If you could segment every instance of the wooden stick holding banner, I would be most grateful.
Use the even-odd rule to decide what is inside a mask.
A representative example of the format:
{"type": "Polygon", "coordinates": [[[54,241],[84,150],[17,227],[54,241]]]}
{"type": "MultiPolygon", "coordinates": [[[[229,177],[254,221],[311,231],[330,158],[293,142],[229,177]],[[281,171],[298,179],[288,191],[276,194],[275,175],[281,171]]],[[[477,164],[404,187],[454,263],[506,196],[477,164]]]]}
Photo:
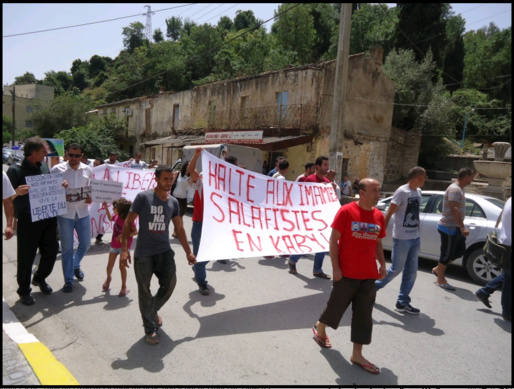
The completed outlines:
{"type": "Polygon", "coordinates": [[[202,151],[204,210],[202,233],[197,261],[205,261],[229,258],[242,258],[290,254],[305,254],[329,251],[330,226],[341,205],[331,184],[302,183],[279,180],[231,165],[207,152],[202,151]]]}

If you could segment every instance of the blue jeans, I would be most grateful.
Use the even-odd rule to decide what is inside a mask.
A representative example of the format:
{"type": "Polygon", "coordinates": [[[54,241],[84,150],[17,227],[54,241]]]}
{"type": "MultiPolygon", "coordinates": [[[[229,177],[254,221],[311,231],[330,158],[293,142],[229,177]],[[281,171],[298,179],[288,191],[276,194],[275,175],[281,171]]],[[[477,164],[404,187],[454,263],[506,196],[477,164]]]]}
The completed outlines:
{"type": "Polygon", "coordinates": [[[74,279],[74,269],[79,269],[81,261],[90,248],[91,242],[91,228],[90,217],[89,215],[83,218],[68,219],[58,215],[57,219],[61,244],[62,256],[62,266],[65,283],[71,283],[74,279]],[[74,255],[74,231],[77,231],[79,245],[74,255]]]}
{"type": "MultiPolygon", "coordinates": [[[[202,230],[202,223],[200,222],[193,221],[192,229],[191,232],[191,236],[193,248],[193,254],[196,256],[198,252],[201,238],[202,230]]],[[[196,281],[199,286],[203,286],[207,284],[206,277],[206,266],[208,262],[209,261],[198,262],[193,265],[193,269],[195,276],[196,281]]]]}
{"type": "Polygon", "coordinates": [[[501,274],[490,281],[483,287],[479,289],[479,293],[485,294],[488,297],[493,293],[498,290],[502,289],[505,281],[505,273],[501,273],[501,274]]]}
{"type": "MultiPolygon", "coordinates": [[[[314,259],[313,272],[314,273],[323,273],[322,268],[323,262],[326,252],[318,252],[320,253],[315,253],[314,259]]],[[[290,263],[296,264],[301,257],[301,255],[291,255],[289,259],[290,263]]]]}
{"type": "Polygon", "coordinates": [[[404,306],[409,304],[411,300],[409,295],[414,285],[416,279],[418,266],[418,256],[420,248],[420,238],[403,240],[393,238],[393,246],[391,258],[392,264],[387,270],[386,278],[374,281],[377,291],[386,285],[399,274],[403,271],[400,291],[397,302],[401,305],[404,306]]]}

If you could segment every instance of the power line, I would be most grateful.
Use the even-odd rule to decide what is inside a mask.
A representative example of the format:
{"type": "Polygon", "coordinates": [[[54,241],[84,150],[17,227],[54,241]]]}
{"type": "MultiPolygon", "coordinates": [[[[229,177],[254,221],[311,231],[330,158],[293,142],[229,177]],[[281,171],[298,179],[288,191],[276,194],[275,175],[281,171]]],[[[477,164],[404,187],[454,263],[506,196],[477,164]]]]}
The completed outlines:
{"type": "MultiPolygon", "coordinates": [[[[74,25],[70,26],[60,27],[49,29],[30,32],[21,33],[8,35],[3,36],[3,38],[7,38],[24,35],[33,34],[52,31],[64,29],[80,27],[90,25],[109,22],[128,18],[139,17],[142,15],[139,13],[135,15],[124,16],[122,17],[105,20],[74,25]]],[[[155,11],[153,13],[161,12],[169,10],[197,4],[198,3],[192,3],[168,8],[155,11]]]]}
{"type": "MultiPolygon", "coordinates": [[[[247,30],[231,39],[207,50],[189,59],[188,61],[192,62],[206,54],[223,46],[247,34],[256,30],[262,26],[270,21],[275,19],[303,3],[296,3],[287,9],[283,11],[275,16],[259,24],[252,28],[247,30]]],[[[141,84],[163,75],[169,71],[173,70],[173,67],[172,67],[155,75],[119,90],[107,94],[112,95],[127,90],[133,87],[141,84]]]]}

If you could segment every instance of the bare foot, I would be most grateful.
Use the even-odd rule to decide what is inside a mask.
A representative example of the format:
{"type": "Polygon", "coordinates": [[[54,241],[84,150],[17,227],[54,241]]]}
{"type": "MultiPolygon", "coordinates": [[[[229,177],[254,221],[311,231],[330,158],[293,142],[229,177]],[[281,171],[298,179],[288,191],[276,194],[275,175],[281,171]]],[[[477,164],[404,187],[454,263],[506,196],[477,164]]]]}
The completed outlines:
{"type": "Polygon", "coordinates": [[[119,294],[119,297],[123,297],[127,295],[130,291],[128,288],[122,288],[119,294]]]}
{"type": "Polygon", "coordinates": [[[106,292],[110,289],[109,286],[111,281],[111,277],[108,277],[106,281],[104,283],[102,287],[102,291],[105,292],[106,292]]]}

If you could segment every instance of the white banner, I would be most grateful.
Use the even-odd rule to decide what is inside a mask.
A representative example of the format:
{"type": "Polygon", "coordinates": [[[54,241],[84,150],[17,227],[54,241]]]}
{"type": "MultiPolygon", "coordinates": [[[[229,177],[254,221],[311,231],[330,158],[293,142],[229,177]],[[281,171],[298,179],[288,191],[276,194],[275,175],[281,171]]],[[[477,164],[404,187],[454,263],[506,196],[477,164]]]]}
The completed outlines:
{"type": "Polygon", "coordinates": [[[302,183],[279,180],[231,165],[207,152],[202,151],[204,210],[202,233],[197,261],[291,254],[305,254],[329,251],[330,226],[341,205],[331,184],[302,183]]]}
{"type": "MultiPolygon", "coordinates": [[[[109,181],[122,183],[121,197],[133,201],[138,193],[142,191],[154,188],[156,185],[154,178],[155,170],[151,169],[145,170],[129,168],[121,165],[113,165],[103,164],[92,169],[95,180],[109,181]]],[[[101,203],[93,202],[89,207],[89,211],[91,219],[91,238],[95,237],[100,234],[112,232],[111,222],[107,218],[104,207],[101,203]]],[[[111,214],[113,214],[112,208],[112,204],[109,204],[111,214]]],[[[138,217],[136,223],[138,227],[138,217]]]]}
{"type": "Polygon", "coordinates": [[[67,213],[67,207],[65,189],[62,185],[63,181],[63,173],[54,173],[52,174],[45,174],[26,177],[26,184],[30,187],[29,194],[29,199],[31,210],[31,220],[34,222],[58,216],[67,213]]]}

